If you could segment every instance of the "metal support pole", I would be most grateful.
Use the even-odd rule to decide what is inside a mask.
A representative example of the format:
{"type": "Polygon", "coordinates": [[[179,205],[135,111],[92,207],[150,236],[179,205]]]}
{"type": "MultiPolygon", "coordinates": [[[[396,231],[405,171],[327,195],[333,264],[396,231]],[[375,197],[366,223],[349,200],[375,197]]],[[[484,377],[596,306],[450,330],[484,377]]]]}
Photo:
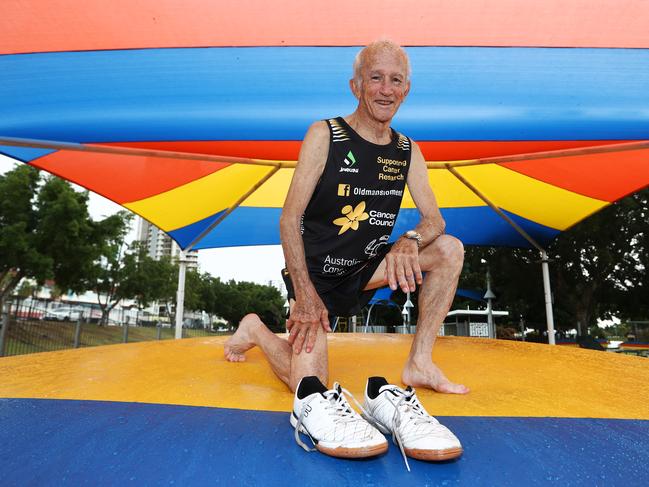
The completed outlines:
{"type": "Polygon", "coordinates": [[[407,322],[408,318],[408,312],[405,307],[402,310],[402,325],[398,327],[397,333],[403,334],[407,334],[408,330],[408,326],[407,322]]]}
{"type": "MultiPolygon", "coordinates": [[[[5,339],[7,331],[9,324],[9,313],[2,313],[2,327],[0,331],[0,357],[4,356],[5,352],[5,339]]],[[[2,311],[0,308],[0,314],[2,311]]]]}
{"type": "Polygon", "coordinates": [[[80,338],[81,330],[82,318],[80,314],[75,326],[74,344],[74,348],[79,348],[80,344],[80,338]]]}
{"type": "Polygon", "coordinates": [[[352,333],[356,333],[357,321],[357,317],[355,314],[351,319],[351,331],[352,333]]]}
{"type": "Polygon", "coordinates": [[[496,338],[496,334],[494,325],[493,314],[493,310],[492,299],[490,298],[488,299],[487,300],[487,309],[488,331],[488,337],[491,338],[496,338]]]}
{"type": "Polygon", "coordinates": [[[487,289],[484,297],[487,301],[487,310],[488,332],[488,338],[496,338],[496,331],[493,318],[493,300],[496,296],[493,292],[491,288],[491,275],[489,269],[487,270],[486,279],[487,289]]]}
{"type": "Polygon", "coordinates": [[[157,330],[156,331],[156,339],[159,340],[161,339],[161,334],[162,326],[160,322],[158,322],[156,326],[157,330]]]}
{"type": "Polygon", "coordinates": [[[406,301],[403,308],[407,310],[407,319],[406,328],[404,332],[405,333],[413,333],[412,329],[411,320],[411,309],[415,307],[414,306],[410,298],[410,292],[407,292],[406,299],[406,301]]]}
{"type": "Polygon", "coordinates": [[[123,322],[123,343],[128,343],[128,334],[129,328],[128,323],[123,322]]]}
{"type": "Polygon", "coordinates": [[[368,331],[368,327],[369,325],[371,312],[373,308],[375,303],[374,303],[370,305],[367,316],[364,329],[364,333],[367,333],[368,331]]]}
{"type": "Polygon", "coordinates": [[[182,329],[184,310],[185,281],[186,275],[186,259],[185,251],[181,251],[179,257],[179,272],[177,294],[176,304],[175,335],[175,339],[182,339],[182,329]]]}
{"type": "Polygon", "coordinates": [[[548,343],[551,345],[555,345],[555,335],[552,302],[552,298],[549,273],[548,258],[547,253],[544,249],[541,253],[541,263],[542,267],[544,291],[545,299],[546,317],[548,336],[548,343]]]}

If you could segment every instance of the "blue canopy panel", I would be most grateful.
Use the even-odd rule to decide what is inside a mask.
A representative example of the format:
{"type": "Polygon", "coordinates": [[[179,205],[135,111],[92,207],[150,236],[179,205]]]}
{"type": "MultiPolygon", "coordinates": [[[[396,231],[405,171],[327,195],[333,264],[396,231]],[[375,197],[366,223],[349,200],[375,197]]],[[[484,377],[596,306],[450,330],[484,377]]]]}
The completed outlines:
{"type": "MultiPolygon", "coordinates": [[[[279,219],[282,208],[269,208],[239,207],[193,248],[197,249],[251,245],[274,245],[280,243],[279,228],[279,219]]],[[[467,208],[443,208],[441,212],[446,222],[446,233],[457,237],[466,245],[492,245],[518,247],[529,247],[529,243],[522,237],[504,220],[488,207],[472,207],[467,208]]],[[[547,243],[558,235],[558,231],[532,222],[508,212],[508,216],[539,242],[547,243]]],[[[402,208],[392,233],[392,242],[407,230],[414,228],[419,221],[419,213],[416,209],[402,208]]],[[[171,231],[171,236],[177,240],[183,236],[171,231]]]]}
{"type": "MultiPolygon", "coordinates": [[[[5,73],[0,83],[0,135],[5,136],[83,142],[171,141],[186,140],[301,140],[311,121],[351,112],[357,102],[347,88],[357,47],[259,47],[251,48],[194,48],[44,53],[0,56],[0,72],[5,73]]],[[[413,69],[411,94],[394,121],[396,128],[416,140],[468,141],[473,140],[552,140],[649,139],[647,118],[649,79],[649,50],[637,49],[601,49],[445,47],[408,47],[413,69]]]]}

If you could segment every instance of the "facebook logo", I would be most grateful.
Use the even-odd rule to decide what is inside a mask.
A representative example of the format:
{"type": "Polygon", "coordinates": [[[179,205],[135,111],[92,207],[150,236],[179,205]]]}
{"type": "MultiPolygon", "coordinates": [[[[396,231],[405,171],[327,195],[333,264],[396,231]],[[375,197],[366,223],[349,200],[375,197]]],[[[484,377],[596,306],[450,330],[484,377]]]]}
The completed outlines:
{"type": "Polygon", "coordinates": [[[350,195],[350,188],[351,188],[349,184],[339,184],[338,187],[338,196],[342,196],[346,197],[350,195]]]}

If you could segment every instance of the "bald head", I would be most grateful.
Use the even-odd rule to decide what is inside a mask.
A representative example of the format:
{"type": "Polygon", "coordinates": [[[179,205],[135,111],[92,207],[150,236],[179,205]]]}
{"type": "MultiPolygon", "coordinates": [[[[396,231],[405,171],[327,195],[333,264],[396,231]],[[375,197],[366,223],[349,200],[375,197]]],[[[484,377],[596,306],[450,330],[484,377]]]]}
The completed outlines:
{"type": "Polygon", "coordinates": [[[371,43],[362,49],[356,56],[353,66],[353,81],[359,89],[362,83],[362,71],[364,67],[371,63],[376,56],[384,53],[393,54],[400,60],[403,65],[406,77],[406,82],[410,80],[411,70],[410,62],[406,52],[402,47],[390,40],[382,39],[371,43]]]}

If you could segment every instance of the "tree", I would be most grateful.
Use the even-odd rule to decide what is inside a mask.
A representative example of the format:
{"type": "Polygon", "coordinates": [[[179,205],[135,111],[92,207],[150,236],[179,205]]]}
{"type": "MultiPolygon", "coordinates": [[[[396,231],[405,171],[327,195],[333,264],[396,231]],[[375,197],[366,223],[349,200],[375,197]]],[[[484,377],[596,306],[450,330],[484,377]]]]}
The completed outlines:
{"type": "Polygon", "coordinates": [[[218,292],[222,285],[220,280],[218,277],[214,277],[208,274],[205,274],[203,284],[201,288],[201,299],[204,305],[204,311],[208,314],[210,325],[213,325],[213,319],[218,313],[219,300],[218,292]]]}
{"type": "Polygon", "coordinates": [[[80,293],[88,289],[86,280],[91,271],[105,235],[105,222],[93,222],[88,211],[88,193],[74,191],[69,183],[57,177],[51,176],[45,179],[38,193],[36,210],[37,224],[35,239],[36,250],[41,254],[48,256],[51,260],[52,276],[62,290],[80,293]]]}
{"type": "Polygon", "coordinates": [[[185,310],[202,311],[206,309],[206,304],[203,299],[205,294],[204,289],[209,283],[206,275],[193,270],[188,270],[186,274],[184,304],[185,310]]]}
{"type": "Polygon", "coordinates": [[[646,191],[626,198],[606,208],[557,238],[550,249],[555,262],[553,277],[555,278],[556,300],[561,307],[569,310],[575,322],[587,327],[595,325],[597,318],[609,318],[614,314],[630,310],[620,299],[622,293],[633,292],[640,283],[641,277],[637,267],[640,258],[638,245],[649,228],[646,217],[649,207],[646,191]]]}
{"type": "Polygon", "coordinates": [[[102,314],[100,324],[107,324],[110,312],[122,299],[130,297],[132,288],[128,285],[130,276],[136,273],[135,259],[125,258],[127,248],[125,238],[130,228],[130,222],[133,215],[125,210],[110,216],[98,223],[98,232],[103,238],[96,251],[96,257],[88,271],[88,276],[82,287],[90,288],[97,294],[97,298],[102,314]]]}
{"type": "MultiPolygon", "coordinates": [[[[606,208],[559,235],[549,246],[551,284],[553,288],[555,322],[558,330],[580,326],[583,332],[597,324],[597,319],[617,315],[623,318],[649,316],[649,282],[646,270],[649,264],[649,189],[645,189],[606,208]]],[[[510,320],[514,326],[521,315],[528,325],[541,331],[545,326],[543,287],[538,252],[526,249],[488,248],[467,248],[460,287],[483,288],[487,268],[491,270],[498,306],[510,310],[510,320]]],[[[456,307],[462,300],[456,299],[456,307]]]]}
{"type": "Polygon", "coordinates": [[[219,278],[212,277],[206,274],[199,274],[195,272],[187,272],[185,302],[188,309],[205,311],[211,316],[218,316],[228,321],[229,327],[236,328],[240,320],[248,313],[256,313],[271,330],[277,332],[283,331],[284,300],[280,292],[275,287],[248,282],[237,282],[232,280],[227,283],[222,282],[219,278]]]}
{"type": "Polygon", "coordinates": [[[615,312],[621,320],[649,320],[649,188],[623,200],[624,207],[621,211],[624,215],[624,223],[629,240],[633,250],[624,256],[623,265],[616,269],[617,284],[614,294],[615,312]]]}
{"type": "Polygon", "coordinates": [[[178,271],[177,266],[168,258],[156,260],[149,256],[139,242],[134,242],[124,256],[124,268],[131,271],[123,277],[120,294],[125,298],[130,298],[136,301],[140,310],[153,302],[164,302],[172,300],[176,289],[177,275],[178,271]]]}
{"type": "Polygon", "coordinates": [[[237,325],[241,318],[248,313],[256,313],[271,331],[278,332],[283,331],[282,325],[284,321],[283,316],[284,312],[283,308],[284,300],[278,289],[272,286],[257,284],[243,281],[236,284],[237,290],[244,296],[244,300],[246,307],[236,321],[237,325]]]}
{"type": "Polygon", "coordinates": [[[42,178],[36,169],[28,165],[20,165],[0,177],[0,310],[6,297],[11,295],[20,281],[26,277],[32,278],[39,284],[52,277],[61,290],[81,292],[88,289],[88,276],[100,254],[107,231],[112,225],[112,217],[96,223],[90,218],[87,207],[88,192],[76,192],[69,183],[53,176],[42,178]]]}
{"type": "Polygon", "coordinates": [[[5,299],[11,295],[22,278],[29,276],[41,281],[51,275],[51,259],[46,255],[39,253],[34,243],[36,229],[38,224],[37,217],[34,207],[34,199],[38,189],[39,177],[38,171],[27,165],[19,166],[13,170],[0,176],[0,313],[2,312],[5,299]]]}

